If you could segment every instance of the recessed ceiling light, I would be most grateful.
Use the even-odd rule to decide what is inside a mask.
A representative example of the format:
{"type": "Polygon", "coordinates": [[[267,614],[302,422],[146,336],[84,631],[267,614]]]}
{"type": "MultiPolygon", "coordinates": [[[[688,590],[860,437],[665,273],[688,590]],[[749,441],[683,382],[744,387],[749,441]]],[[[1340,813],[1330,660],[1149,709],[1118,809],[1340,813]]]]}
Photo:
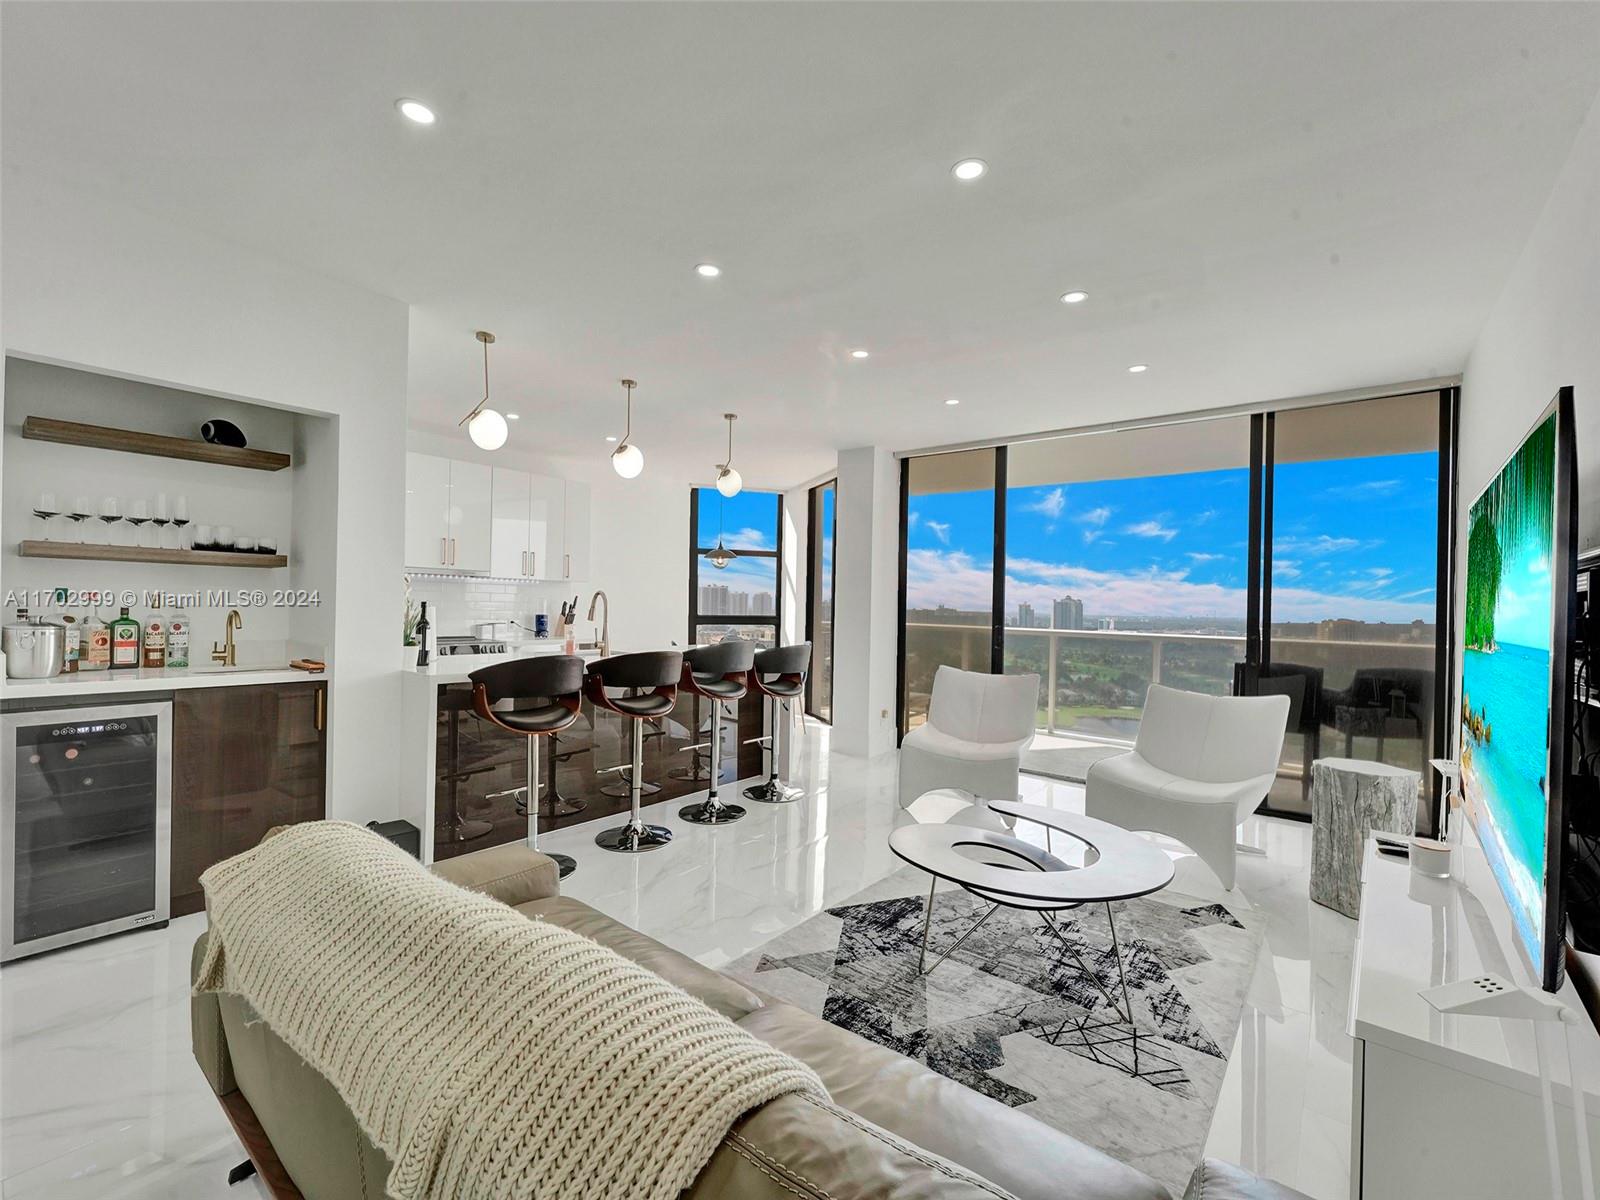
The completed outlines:
{"type": "Polygon", "coordinates": [[[1146,372],[1149,367],[1145,364],[1136,364],[1127,368],[1129,373],[1137,374],[1146,372]]]}
{"type": "Polygon", "coordinates": [[[520,419],[520,414],[513,412],[507,412],[505,415],[507,419],[515,421],[520,419]]]}
{"type": "Polygon", "coordinates": [[[396,101],[396,106],[403,115],[413,122],[423,125],[432,125],[436,119],[434,112],[427,106],[417,100],[405,98],[396,101]]]}
{"type": "Polygon", "coordinates": [[[1088,297],[1088,293],[1080,290],[1075,290],[1064,293],[1060,298],[1061,302],[1065,304],[1076,304],[1085,301],[1088,297]]]}
{"type": "Polygon", "coordinates": [[[617,436],[613,435],[608,435],[605,437],[605,441],[610,442],[617,442],[617,436]]]}
{"type": "Polygon", "coordinates": [[[960,404],[960,400],[957,398],[948,398],[943,402],[948,406],[956,406],[960,404]]]}
{"type": "Polygon", "coordinates": [[[852,358],[859,360],[869,358],[869,351],[865,349],[855,349],[850,352],[852,358]]]}
{"type": "Polygon", "coordinates": [[[708,263],[700,263],[695,268],[696,273],[701,277],[710,279],[719,277],[722,272],[718,266],[708,263]]]}
{"type": "Polygon", "coordinates": [[[987,165],[982,159],[970,158],[957,162],[952,168],[952,173],[956,179],[966,182],[974,181],[982,177],[987,172],[987,165]]]}

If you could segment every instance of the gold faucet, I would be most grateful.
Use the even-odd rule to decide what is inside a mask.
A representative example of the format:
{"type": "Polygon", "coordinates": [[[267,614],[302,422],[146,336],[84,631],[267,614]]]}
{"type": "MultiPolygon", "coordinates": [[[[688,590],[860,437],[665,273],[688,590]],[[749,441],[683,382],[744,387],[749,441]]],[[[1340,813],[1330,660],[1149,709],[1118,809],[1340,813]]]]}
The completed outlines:
{"type": "Polygon", "coordinates": [[[236,647],[234,635],[236,630],[242,627],[242,617],[237,609],[231,609],[227,615],[225,627],[225,645],[219,646],[214,640],[211,660],[230,667],[236,665],[236,647]]]}

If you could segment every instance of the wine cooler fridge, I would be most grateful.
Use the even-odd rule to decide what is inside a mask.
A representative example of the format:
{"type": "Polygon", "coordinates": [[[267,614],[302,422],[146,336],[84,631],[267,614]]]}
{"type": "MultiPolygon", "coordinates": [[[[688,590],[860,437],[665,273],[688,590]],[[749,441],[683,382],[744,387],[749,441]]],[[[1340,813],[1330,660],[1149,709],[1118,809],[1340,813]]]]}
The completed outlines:
{"type": "Polygon", "coordinates": [[[164,925],[169,917],[171,805],[171,703],[164,701],[11,711],[0,717],[0,884],[0,963],[132,928],[164,925]]]}

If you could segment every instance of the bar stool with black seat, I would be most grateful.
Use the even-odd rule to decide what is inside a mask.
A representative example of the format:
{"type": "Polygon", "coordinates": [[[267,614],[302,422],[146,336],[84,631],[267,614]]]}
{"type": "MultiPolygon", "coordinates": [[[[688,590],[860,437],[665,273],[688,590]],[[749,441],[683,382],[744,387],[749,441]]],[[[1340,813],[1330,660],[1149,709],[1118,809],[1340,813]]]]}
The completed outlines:
{"type": "Polygon", "coordinates": [[[661,847],[673,838],[670,829],[642,822],[640,801],[643,782],[643,735],[646,722],[664,717],[673,711],[684,658],[679,651],[654,651],[613,656],[591,663],[584,679],[584,692],[596,709],[607,709],[632,724],[630,763],[609,770],[629,772],[630,814],[627,824],[600,832],[594,840],[603,849],[625,853],[640,853],[661,847]]]}
{"type": "Polygon", "coordinates": [[[770,776],[765,783],[746,788],[744,794],[748,800],[771,804],[790,803],[800,798],[800,790],[783,786],[779,781],[779,749],[777,736],[781,711],[803,696],[811,655],[811,643],[807,641],[756,652],[748,677],[749,689],[764,697],[769,705],[768,734],[746,740],[746,744],[761,744],[768,748],[771,758],[770,776]]]}
{"type": "MultiPolygon", "coordinates": [[[[538,850],[539,738],[552,736],[574,724],[579,717],[585,665],[580,657],[564,655],[526,658],[491,665],[470,673],[474,711],[481,718],[506,731],[526,738],[526,810],[528,822],[528,846],[538,850]],[[521,707],[499,708],[494,706],[508,701],[521,707]]],[[[565,879],[576,867],[576,861],[568,855],[548,854],[558,865],[559,876],[565,879]]]]}
{"type": "Polygon", "coordinates": [[[746,811],[742,806],[725,804],[718,797],[721,760],[722,704],[743,698],[748,692],[748,675],[754,662],[755,648],[750,642],[725,641],[684,652],[680,686],[686,692],[708,699],[711,705],[710,742],[685,748],[691,754],[709,747],[709,791],[706,801],[680,808],[679,817],[693,823],[708,825],[728,824],[743,817],[746,811]]]}

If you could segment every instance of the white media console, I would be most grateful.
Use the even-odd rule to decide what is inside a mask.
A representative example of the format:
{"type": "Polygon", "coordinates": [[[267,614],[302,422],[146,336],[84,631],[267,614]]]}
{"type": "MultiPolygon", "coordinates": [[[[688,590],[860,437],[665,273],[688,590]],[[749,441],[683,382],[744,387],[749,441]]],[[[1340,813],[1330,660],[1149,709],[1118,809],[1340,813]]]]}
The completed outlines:
{"type": "MultiPolygon", "coordinates": [[[[1418,995],[1422,989],[1492,973],[1529,986],[1537,982],[1511,940],[1510,917],[1471,827],[1455,851],[1451,880],[1417,877],[1405,860],[1381,855],[1370,838],[1364,851],[1360,919],[1352,980],[1349,1031],[1354,1040],[1351,1192],[1353,1200],[1468,1200],[1547,1196],[1549,1187],[1534,1028],[1530,1021],[1438,1014],[1418,995]]],[[[1569,980],[1559,996],[1584,1018],[1573,1033],[1588,1101],[1590,1143],[1600,1162],[1600,1039],[1569,980]]],[[[1558,1136],[1568,1180],[1576,1179],[1572,1103],[1565,1055],[1557,1035],[1549,1043],[1558,1136]]]]}

